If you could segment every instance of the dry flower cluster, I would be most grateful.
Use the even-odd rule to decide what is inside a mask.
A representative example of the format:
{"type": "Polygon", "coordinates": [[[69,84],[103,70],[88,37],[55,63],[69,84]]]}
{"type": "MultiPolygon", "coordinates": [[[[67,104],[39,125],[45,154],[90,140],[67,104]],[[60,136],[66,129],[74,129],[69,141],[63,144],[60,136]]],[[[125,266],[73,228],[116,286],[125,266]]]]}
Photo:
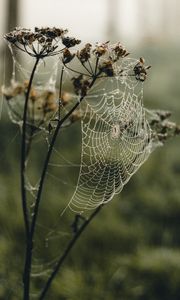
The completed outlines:
{"type": "Polygon", "coordinates": [[[61,50],[59,50],[59,41],[61,41],[64,46],[68,48],[80,43],[80,41],[74,38],[66,37],[65,35],[68,31],[56,27],[50,28],[49,27],[41,28],[35,27],[34,31],[24,28],[15,28],[12,32],[8,33],[4,36],[7,41],[12,44],[20,50],[34,57],[43,58],[49,56],[53,56],[59,54],[61,50]]]}

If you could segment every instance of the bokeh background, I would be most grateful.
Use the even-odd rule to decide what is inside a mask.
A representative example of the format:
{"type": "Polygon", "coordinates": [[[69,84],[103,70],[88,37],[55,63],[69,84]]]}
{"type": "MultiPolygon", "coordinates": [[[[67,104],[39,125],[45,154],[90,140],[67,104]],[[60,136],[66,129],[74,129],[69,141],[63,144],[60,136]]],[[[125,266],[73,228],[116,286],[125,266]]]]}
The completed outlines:
{"type": "MultiPolygon", "coordinates": [[[[180,300],[180,139],[174,138],[155,151],[149,159],[133,177],[121,193],[108,205],[103,210],[81,239],[55,281],[49,295],[50,299],[75,300],[180,300]]],[[[11,76],[12,62],[7,48],[3,40],[3,34],[11,30],[16,26],[30,27],[39,26],[56,26],[68,28],[71,34],[86,42],[109,41],[121,41],[129,51],[132,57],[145,57],[147,64],[153,65],[148,78],[144,85],[144,102],[146,107],[163,109],[172,111],[172,120],[180,123],[180,1],[175,0],[32,0],[0,0],[0,81],[1,85],[8,82],[11,76]]],[[[20,141],[18,127],[10,122],[7,112],[6,104],[2,98],[0,104],[1,111],[0,130],[0,273],[0,299],[21,299],[21,275],[23,263],[22,258],[24,251],[24,235],[22,220],[19,185],[19,163],[20,141]]],[[[39,231],[38,235],[39,243],[34,268],[37,268],[34,286],[34,290],[42,285],[41,276],[53,265],[53,261],[58,255],[69,236],[69,218],[60,220],[61,204],[64,198],[70,195],[69,188],[66,182],[61,181],[61,177],[68,178],[68,170],[63,171],[59,168],[55,171],[47,184],[45,199],[39,222],[39,231]],[[61,182],[61,196],[59,188],[61,182]]],[[[79,157],[80,148],[79,125],[69,128],[62,139],[57,145],[58,150],[61,142],[62,155],[67,154],[69,160],[74,161],[74,157],[79,157]]],[[[43,144],[35,157],[36,161],[33,172],[37,173],[43,144]]],[[[59,149],[54,158],[58,160],[59,149]]]]}

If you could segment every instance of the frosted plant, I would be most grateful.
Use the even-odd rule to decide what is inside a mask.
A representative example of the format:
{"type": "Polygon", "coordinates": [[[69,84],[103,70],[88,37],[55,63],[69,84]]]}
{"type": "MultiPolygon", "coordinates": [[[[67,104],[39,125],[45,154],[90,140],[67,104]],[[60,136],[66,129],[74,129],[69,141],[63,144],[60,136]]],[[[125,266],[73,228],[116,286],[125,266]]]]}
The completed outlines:
{"type": "Polygon", "coordinates": [[[112,45],[108,42],[97,44],[93,47],[89,42],[77,50],[80,40],[67,36],[67,30],[56,28],[37,28],[33,30],[18,28],[4,36],[11,50],[13,61],[13,72],[10,87],[3,87],[2,91],[6,99],[10,117],[12,121],[20,126],[21,138],[21,195],[26,241],[25,259],[23,276],[23,300],[30,300],[32,279],[33,259],[36,241],[34,239],[45,180],[56,140],[61,132],[62,127],[67,127],[76,121],[81,120],[82,138],[82,147],[80,171],[76,188],[70,202],[66,205],[76,212],[73,223],[73,234],[63,253],[56,259],[52,269],[48,272],[44,285],[37,295],[38,299],[44,299],[56,275],[76,242],[82,233],[105,204],[112,199],[115,194],[120,192],[131,177],[147,159],[152,151],[169,137],[180,133],[179,127],[167,120],[169,116],[168,112],[154,111],[148,111],[143,105],[143,83],[146,79],[149,66],[145,66],[145,62],[143,58],[136,60],[128,58],[129,52],[119,43],[112,45]],[[45,136],[48,141],[48,147],[38,181],[35,186],[31,186],[31,179],[28,175],[28,166],[34,162],[29,159],[32,148],[32,143],[37,135],[45,136]],[[86,220],[81,215],[85,210],[93,210],[86,220]],[[33,197],[33,206],[29,201],[29,191],[33,197]]]}

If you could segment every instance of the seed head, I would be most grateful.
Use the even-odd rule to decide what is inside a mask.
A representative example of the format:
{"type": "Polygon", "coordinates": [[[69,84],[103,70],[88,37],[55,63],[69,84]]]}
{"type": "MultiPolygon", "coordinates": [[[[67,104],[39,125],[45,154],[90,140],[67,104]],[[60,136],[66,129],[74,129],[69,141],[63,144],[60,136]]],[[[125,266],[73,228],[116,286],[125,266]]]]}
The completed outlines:
{"type": "Polygon", "coordinates": [[[136,80],[143,82],[146,80],[147,76],[147,70],[151,68],[151,66],[145,66],[145,62],[144,58],[141,57],[138,62],[135,66],[133,70],[134,70],[134,72],[136,80]]]}
{"type": "Polygon", "coordinates": [[[98,57],[100,57],[107,53],[108,49],[108,45],[109,41],[108,42],[102,43],[97,43],[95,47],[95,49],[93,49],[93,53],[98,57]]]}
{"type": "Polygon", "coordinates": [[[78,54],[76,54],[79,59],[82,63],[85,63],[91,56],[91,51],[92,45],[89,43],[87,43],[81,50],[76,53],[78,54]]]}
{"type": "Polygon", "coordinates": [[[62,40],[63,45],[64,45],[68,48],[72,47],[81,43],[81,40],[76,39],[72,37],[63,37],[62,40]]]}
{"type": "Polygon", "coordinates": [[[72,37],[64,37],[68,30],[54,27],[53,28],[47,27],[41,28],[35,27],[34,31],[24,28],[16,28],[12,31],[6,34],[5,34],[4,38],[11,44],[12,44],[22,51],[25,52],[33,57],[37,57],[42,58],[49,56],[53,56],[58,54],[62,51],[59,47],[59,41],[68,48],[76,45],[80,43],[80,41],[72,37]]]}
{"type": "Polygon", "coordinates": [[[68,50],[70,49],[66,48],[63,50],[63,63],[66,64],[70,62],[71,60],[72,62],[72,60],[75,56],[75,54],[73,54],[68,50]]]}

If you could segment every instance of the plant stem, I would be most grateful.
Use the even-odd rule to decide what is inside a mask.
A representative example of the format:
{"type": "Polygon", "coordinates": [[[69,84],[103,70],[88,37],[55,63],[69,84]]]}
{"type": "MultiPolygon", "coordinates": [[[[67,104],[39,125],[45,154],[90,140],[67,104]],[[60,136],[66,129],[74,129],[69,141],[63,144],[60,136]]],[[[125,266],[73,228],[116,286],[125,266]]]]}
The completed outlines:
{"type": "Polygon", "coordinates": [[[28,138],[26,150],[26,162],[28,159],[31,148],[33,140],[33,136],[36,130],[36,128],[32,126],[31,125],[30,132],[28,138]]]}
{"type": "MultiPolygon", "coordinates": [[[[39,186],[35,203],[34,211],[33,213],[31,226],[27,243],[26,258],[25,270],[24,275],[24,281],[27,285],[26,290],[26,296],[25,294],[24,296],[24,300],[28,300],[29,298],[29,292],[30,278],[32,262],[33,242],[34,235],[36,226],[37,216],[38,218],[39,206],[40,202],[43,188],[46,175],[48,166],[57,136],[62,125],[69,117],[80,104],[84,98],[86,96],[81,96],[81,97],[77,103],[72,108],[58,123],[55,130],[48,150],[47,155],[45,159],[43,168],[40,180],[39,186]],[[27,297],[26,299],[25,296],[27,297]]],[[[90,85],[89,88],[92,87],[92,86],[97,78],[97,76],[94,76],[92,80],[90,85]]]]}
{"type": "Polygon", "coordinates": [[[32,71],[31,74],[29,82],[28,87],[26,94],[24,107],[23,118],[22,133],[21,152],[21,196],[22,202],[23,214],[25,226],[26,234],[26,238],[28,238],[29,232],[29,224],[27,207],[26,194],[25,179],[26,159],[26,139],[27,121],[28,101],[31,88],[33,79],[39,59],[37,58],[32,71]]]}
{"type": "Polygon", "coordinates": [[[99,61],[99,57],[97,57],[95,67],[95,76],[97,73],[98,65],[99,61]]]}
{"type": "Polygon", "coordinates": [[[61,109],[62,101],[62,84],[63,80],[64,66],[63,66],[61,71],[60,82],[59,92],[58,107],[58,118],[59,122],[60,120],[61,115],[60,117],[61,110],[60,112],[61,109]]]}
{"type": "Polygon", "coordinates": [[[100,211],[102,209],[103,205],[103,204],[101,205],[95,209],[95,210],[86,221],[85,221],[77,232],[70,241],[65,250],[63,254],[59,259],[53,270],[46,283],[40,295],[39,300],[43,300],[52,283],[52,282],[59,271],[63,263],[70,252],[72,248],[73,248],[83,232],[84,232],[87,227],[95,217],[100,211]]]}
{"type": "Polygon", "coordinates": [[[23,119],[22,132],[21,153],[21,189],[22,205],[24,221],[26,234],[26,255],[24,269],[23,277],[24,289],[24,299],[28,300],[29,298],[29,292],[30,284],[28,268],[29,268],[28,263],[28,256],[30,245],[29,247],[30,242],[29,238],[30,228],[28,214],[27,202],[26,195],[26,184],[25,180],[26,162],[26,145],[27,125],[27,121],[28,101],[30,92],[34,76],[39,60],[37,57],[33,68],[31,74],[26,94],[24,108],[23,119]]]}

